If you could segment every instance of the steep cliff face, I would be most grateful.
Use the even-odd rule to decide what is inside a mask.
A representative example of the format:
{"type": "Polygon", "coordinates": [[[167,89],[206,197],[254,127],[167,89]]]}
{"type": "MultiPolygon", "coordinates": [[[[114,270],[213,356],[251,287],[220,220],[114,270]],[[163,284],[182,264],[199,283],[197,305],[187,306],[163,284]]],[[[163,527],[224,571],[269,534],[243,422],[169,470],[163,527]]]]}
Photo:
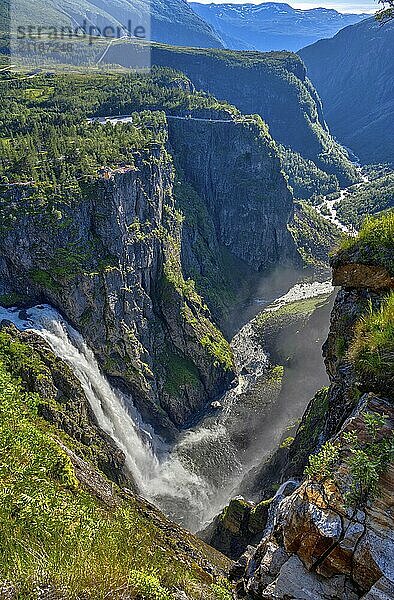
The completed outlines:
{"type": "Polygon", "coordinates": [[[180,217],[175,210],[172,194],[172,168],[169,155],[159,145],[137,157],[135,167],[109,172],[89,186],[83,199],[73,206],[57,206],[55,213],[39,210],[36,197],[29,186],[10,187],[3,205],[5,224],[1,237],[1,278],[3,295],[12,294],[31,302],[44,300],[61,309],[94,349],[106,373],[127,386],[145,417],[160,424],[170,435],[209,399],[217,395],[231,378],[232,358],[224,340],[210,320],[208,312],[193,288],[184,281],[180,265],[180,217]]]}
{"type": "Polygon", "coordinates": [[[293,201],[284,178],[275,146],[262,122],[255,118],[238,116],[229,120],[229,116],[203,114],[194,111],[191,119],[169,119],[169,138],[177,162],[185,178],[204,201],[209,217],[213,223],[218,243],[228,249],[231,254],[251,267],[255,271],[267,270],[278,265],[293,264],[297,262],[296,249],[287,228],[293,213],[293,201]]]}
{"type": "Polygon", "coordinates": [[[331,381],[330,386],[315,397],[302,420],[295,439],[288,448],[277,454],[271,466],[281,473],[282,480],[292,475],[302,478],[307,455],[311,453],[303,481],[295,491],[277,504],[272,502],[262,540],[255,551],[249,552],[249,559],[240,563],[233,573],[236,580],[245,566],[244,577],[237,585],[237,597],[242,598],[345,599],[393,597],[393,562],[394,540],[392,535],[394,518],[392,496],[393,484],[394,439],[393,386],[394,376],[392,322],[393,286],[390,274],[393,264],[386,260],[393,247],[392,213],[378,218],[361,230],[360,236],[333,259],[334,281],[346,286],[339,292],[332,312],[330,333],[324,348],[326,366],[331,381]],[[352,258],[357,257],[355,278],[352,273],[352,258]],[[380,271],[378,279],[371,276],[370,268],[380,271]],[[386,270],[386,278],[381,277],[381,270],[386,270]],[[344,276],[345,267],[350,277],[344,276]]]}
{"type": "MultiPolygon", "coordinates": [[[[269,53],[220,51],[212,50],[184,49],[156,46],[152,48],[152,64],[171,67],[184,72],[198,89],[206,91],[237,106],[244,114],[259,114],[269,126],[271,134],[276,141],[291,148],[306,158],[310,159],[327,172],[336,174],[342,184],[347,185],[355,180],[355,172],[347,157],[346,153],[332,138],[325,123],[320,100],[315,90],[307,77],[305,68],[302,62],[296,55],[286,52],[269,53]]],[[[115,62],[122,61],[121,49],[111,50],[107,59],[115,62]]]]}
{"type": "Polygon", "coordinates": [[[394,107],[393,70],[392,57],[394,41],[394,24],[389,22],[382,26],[372,17],[360,23],[346,27],[330,39],[323,39],[299,51],[301,57],[307,66],[309,75],[323,101],[326,119],[330,127],[337,138],[352,149],[364,163],[394,163],[394,147],[391,131],[394,107]],[[354,102],[356,96],[358,101],[354,102]]]}

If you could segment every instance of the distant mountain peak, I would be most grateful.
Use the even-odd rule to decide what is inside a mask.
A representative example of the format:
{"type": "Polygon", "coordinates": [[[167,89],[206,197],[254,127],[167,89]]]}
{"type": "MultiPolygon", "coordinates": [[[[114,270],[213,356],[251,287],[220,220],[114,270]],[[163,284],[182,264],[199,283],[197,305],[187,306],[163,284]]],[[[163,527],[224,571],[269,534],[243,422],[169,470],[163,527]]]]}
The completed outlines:
{"type": "Polygon", "coordinates": [[[323,8],[297,9],[286,3],[278,2],[266,2],[259,4],[244,3],[234,4],[227,3],[221,4],[202,4],[198,2],[190,2],[190,5],[199,16],[212,26],[228,48],[232,49],[269,51],[274,50],[288,50],[295,51],[320,39],[331,37],[344,27],[359,22],[369,16],[365,14],[344,14],[332,9],[323,8]]]}

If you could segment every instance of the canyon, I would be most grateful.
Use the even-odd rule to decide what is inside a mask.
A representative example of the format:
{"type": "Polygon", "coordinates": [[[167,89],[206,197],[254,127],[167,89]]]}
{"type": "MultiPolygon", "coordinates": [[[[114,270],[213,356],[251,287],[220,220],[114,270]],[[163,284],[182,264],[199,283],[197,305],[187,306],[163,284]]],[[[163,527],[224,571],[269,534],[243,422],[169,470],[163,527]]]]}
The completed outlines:
{"type": "MultiPolygon", "coordinates": [[[[108,597],[170,600],[240,598],[372,598],[392,587],[392,363],[393,213],[389,210],[367,219],[356,236],[356,229],[342,224],[337,206],[364,177],[329,131],[319,98],[299,57],[287,52],[261,55],[154,45],[152,52],[155,66],[149,74],[76,75],[38,74],[34,81],[5,79],[8,90],[1,118],[7,138],[1,172],[0,283],[0,355],[4,417],[4,451],[9,457],[11,495],[4,501],[11,529],[20,517],[23,536],[37,535],[37,546],[52,554],[39,513],[54,521],[53,531],[62,531],[62,521],[99,529],[117,556],[126,556],[121,586],[107,580],[108,568],[94,573],[108,597]],[[29,491],[25,511],[19,502],[18,469],[29,491]],[[18,454],[31,456],[32,477],[25,476],[26,459],[13,473],[18,454]],[[135,522],[145,529],[148,546],[137,536],[135,522]],[[40,522],[40,528],[29,531],[29,514],[40,522]],[[308,185],[299,175],[311,169],[308,185]],[[145,563],[135,562],[141,547],[145,563]],[[177,561],[185,565],[185,574],[176,569],[177,561]]],[[[1,593],[15,599],[23,587],[34,585],[64,597],[83,598],[85,570],[76,583],[64,560],[45,571],[45,556],[39,555],[40,570],[23,556],[24,572],[0,582],[1,593]]],[[[73,524],[67,531],[71,556],[81,559],[73,524]]],[[[112,46],[105,59],[121,64],[120,57],[123,42],[112,46]]],[[[95,598],[94,582],[87,581],[88,597],[95,598]]],[[[86,539],[94,539],[92,529],[84,529],[86,539]]]]}

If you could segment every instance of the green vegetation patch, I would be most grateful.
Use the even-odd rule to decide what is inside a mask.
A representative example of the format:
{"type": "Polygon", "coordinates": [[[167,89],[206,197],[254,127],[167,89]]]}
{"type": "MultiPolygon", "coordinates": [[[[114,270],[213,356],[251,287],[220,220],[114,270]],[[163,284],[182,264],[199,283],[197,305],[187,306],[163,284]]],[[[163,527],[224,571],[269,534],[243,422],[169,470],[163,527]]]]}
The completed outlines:
{"type": "MultiPolygon", "coordinates": [[[[376,257],[378,259],[382,249],[394,250],[394,208],[374,216],[369,216],[365,219],[359,232],[356,237],[348,237],[343,239],[341,244],[339,250],[357,249],[368,258],[370,252],[372,258],[376,257]]],[[[393,262],[391,256],[391,268],[393,268],[393,262]]]]}
{"type": "Polygon", "coordinates": [[[208,350],[209,353],[216,359],[215,362],[217,366],[221,366],[226,370],[232,370],[234,366],[233,359],[233,354],[230,346],[228,342],[224,337],[219,330],[215,328],[202,337],[200,341],[201,345],[208,350]]]}
{"type": "Polygon", "coordinates": [[[163,357],[163,362],[165,366],[166,374],[164,389],[167,393],[174,397],[178,396],[181,389],[189,386],[193,387],[197,387],[201,384],[198,370],[192,361],[185,357],[169,351],[163,357]]]}
{"type": "Polygon", "coordinates": [[[196,289],[195,281],[189,279],[185,280],[182,271],[180,263],[180,242],[171,236],[168,240],[164,273],[161,284],[161,301],[168,306],[173,305],[179,305],[179,313],[184,322],[193,329],[200,344],[214,360],[215,367],[220,367],[226,371],[234,369],[233,356],[230,345],[221,332],[211,321],[208,309],[196,289]]]}
{"type": "Polygon", "coordinates": [[[1,294],[0,297],[0,305],[6,308],[9,308],[14,306],[21,305],[25,302],[26,302],[27,298],[21,294],[14,292],[9,292],[11,293],[1,294]]]}
{"type": "Polygon", "coordinates": [[[359,371],[373,374],[377,376],[394,376],[394,290],[381,302],[380,308],[374,309],[370,301],[367,313],[357,323],[355,329],[355,335],[348,350],[348,355],[351,360],[359,371]]]}
{"type": "Polygon", "coordinates": [[[316,447],[317,442],[323,427],[324,421],[328,408],[328,387],[324,387],[316,393],[306,410],[301,423],[297,431],[296,438],[297,444],[302,448],[311,448],[316,447]]]}
{"type": "Polygon", "coordinates": [[[278,151],[281,161],[283,170],[288,178],[288,182],[293,191],[295,198],[302,199],[308,199],[314,204],[321,202],[323,196],[339,190],[339,183],[337,177],[333,174],[329,174],[318,168],[314,162],[303,157],[298,153],[278,144],[278,151]]]}
{"type": "Polygon", "coordinates": [[[304,319],[310,316],[314,311],[325,303],[328,295],[328,294],[295,301],[288,303],[275,310],[266,310],[260,313],[254,322],[255,328],[260,332],[264,331],[265,328],[274,325],[276,326],[294,319],[304,319]]]}
{"type": "Polygon", "coordinates": [[[379,495],[378,485],[380,476],[385,472],[389,465],[394,459],[394,436],[392,431],[388,437],[381,437],[379,433],[386,423],[387,416],[374,412],[364,411],[362,415],[367,436],[366,440],[361,440],[355,429],[342,434],[338,442],[327,441],[318,453],[310,456],[309,463],[304,473],[311,479],[320,481],[331,480],[335,482],[338,470],[342,464],[348,472],[350,477],[350,482],[346,484],[347,490],[345,494],[345,505],[354,507],[365,504],[368,500],[372,500],[379,495]]]}

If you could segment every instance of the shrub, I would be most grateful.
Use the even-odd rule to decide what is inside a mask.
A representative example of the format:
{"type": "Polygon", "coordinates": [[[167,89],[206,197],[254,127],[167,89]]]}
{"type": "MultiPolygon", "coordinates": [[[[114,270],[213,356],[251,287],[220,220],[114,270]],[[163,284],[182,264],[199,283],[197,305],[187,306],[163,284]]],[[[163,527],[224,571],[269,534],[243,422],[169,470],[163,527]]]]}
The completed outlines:
{"type": "Polygon", "coordinates": [[[378,484],[380,476],[387,468],[390,462],[394,460],[394,435],[379,439],[379,432],[386,422],[386,416],[373,412],[364,412],[362,415],[368,437],[366,441],[361,441],[355,430],[345,432],[340,440],[334,444],[330,442],[326,442],[318,453],[309,457],[309,464],[304,473],[311,479],[319,481],[327,479],[336,480],[336,472],[342,462],[350,474],[350,481],[349,488],[345,495],[345,503],[352,508],[375,498],[378,493],[378,484]]]}
{"type": "Polygon", "coordinates": [[[174,596],[164,588],[161,585],[159,581],[156,577],[137,570],[133,570],[129,578],[129,586],[133,592],[137,594],[141,600],[174,600],[174,596]]]}
{"type": "Polygon", "coordinates": [[[309,465],[305,468],[305,473],[309,478],[321,480],[333,477],[334,469],[340,455],[340,451],[339,446],[330,442],[326,442],[318,453],[310,456],[309,459],[309,465]]]}
{"type": "Polygon", "coordinates": [[[369,499],[373,499],[378,493],[378,484],[380,475],[385,471],[390,461],[394,459],[394,436],[379,440],[378,437],[379,430],[384,426],[386,420],[386,416],[371,412],[372,413],[364,412],[363,416],[368,436],[368,441],[362,445],[354,431],[345,433],[343,437],[350,447],[350,455],[346,461],[350,471],[351,479],[350,489],[347,493],[345,498],[348,505],[353,506],[365,502],[369,499]]]}
{"type": "Polygon", "coordinates": [[[390,249],[394,249],[394,208],[380,213],[375,216],[369,216],[365,219],[359,232],[356,237],[345,237],[340,247],[341,250],[352,248],[358,246],[362,248],[366,246],[371,250],[378,253],[383,248],[390,249]]]}

